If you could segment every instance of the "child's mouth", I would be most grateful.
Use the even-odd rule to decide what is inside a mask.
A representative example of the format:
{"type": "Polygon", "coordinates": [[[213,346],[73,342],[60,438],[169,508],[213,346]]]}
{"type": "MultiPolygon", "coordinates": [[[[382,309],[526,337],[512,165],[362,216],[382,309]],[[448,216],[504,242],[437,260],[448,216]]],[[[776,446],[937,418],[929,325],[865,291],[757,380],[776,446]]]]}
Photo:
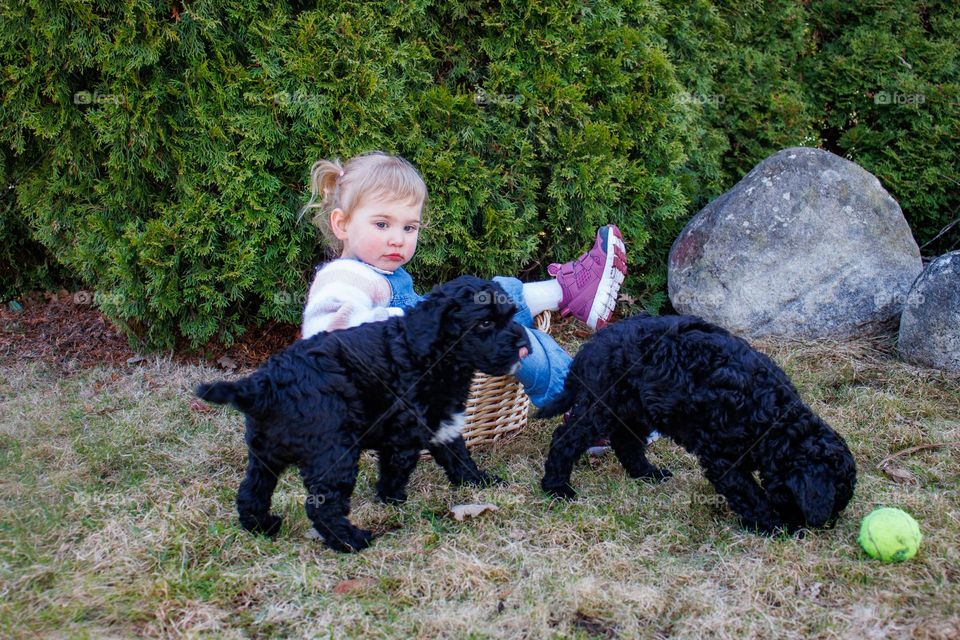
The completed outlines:
{"type": "Polygon", "coordinates": [[[387,260],[395,261],[399,261],[403,259],[403,256],[399,254],[388,254],[384,256],[387,260]]]}

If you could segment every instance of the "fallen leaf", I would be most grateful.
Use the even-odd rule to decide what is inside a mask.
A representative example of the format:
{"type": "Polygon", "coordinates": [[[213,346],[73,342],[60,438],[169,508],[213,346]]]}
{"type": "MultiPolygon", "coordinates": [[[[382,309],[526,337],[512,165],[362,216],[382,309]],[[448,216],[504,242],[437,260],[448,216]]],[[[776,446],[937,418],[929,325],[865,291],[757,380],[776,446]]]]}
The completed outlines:
{"type": "Polygon", "coordinates": [[[191,399],[189,407],[191,411],[203,413],[211,412],[212,408],[206,403],[196,398],[191,399]]]}
{"type": "Polygon", "coordinates": [[[895,482],[912,484],[918,482],[916,477],[913,473],[901,468],[888,465],[881,468],[885,474],[895,482]]]}
{"type": "Polygon", "coordinates": [[[128,358],[126,361],[127,364],[130,365],[136,364],[142,362],[147,359],[143,356],[138,355],[128,358]]]}
{"type": "Polygon", "coordinates": [[[341,582],[334,586],[333,593],[339,594],[343,594],[376,586],[380,583],[377,579],[370,577],[357,577],[359,578],[348,579],[341,582]]]}
{"type": "Polygon", "coordinates": [[[228,356],[222,356],[217,360],[217,364],[225,369],[232,370],[236,369],[238,365],[233,359],[228,356]]]}
{"type": "Polygon", "coordinates": [[[488,511],[497,511],[498,507],[492,504],[467,504],[463,505],[457,505],[449,508],[455,520],[462,521],[467,517],[476,517],[488,511]]]}

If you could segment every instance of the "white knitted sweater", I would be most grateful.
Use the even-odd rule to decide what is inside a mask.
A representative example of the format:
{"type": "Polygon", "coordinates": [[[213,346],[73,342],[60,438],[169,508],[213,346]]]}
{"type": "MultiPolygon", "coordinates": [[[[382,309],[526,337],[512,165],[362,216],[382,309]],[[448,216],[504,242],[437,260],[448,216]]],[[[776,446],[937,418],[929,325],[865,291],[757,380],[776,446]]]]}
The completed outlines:
{"type": "Polygon", "coordinates": [[[332,331],[356,326],[366,322],[381,321],[393,316],[403,315],[403,309],[388,306],[392,295],[391,285],[376,269],[362,262],[351,259],[336,259],[319,269],[310,288],[303,316],[302,337],[307,338],[322,331],[332,331]]]}

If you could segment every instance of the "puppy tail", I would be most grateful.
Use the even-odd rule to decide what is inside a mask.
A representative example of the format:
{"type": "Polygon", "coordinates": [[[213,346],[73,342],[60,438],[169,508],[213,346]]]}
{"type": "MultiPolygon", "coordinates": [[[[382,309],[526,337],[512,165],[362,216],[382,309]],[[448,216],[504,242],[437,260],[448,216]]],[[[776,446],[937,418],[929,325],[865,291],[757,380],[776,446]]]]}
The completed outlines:
{"type": "Polygon", "coordinates": [[[577,393],[571,381],[569,376],[562,392],[555,398],[549,401],[539,408],[534,417],[541,419],[553,417],[564,413],[572,408],[576,401],[577,393]]]}
{"type": "Polygon", "coordinates": [[[259,394],[255,393],[254,386],[249,377],[235,382],[218,382],[210,384],[200,384],[195,390],[195,395],[201,399],[212,403],[224,405],[229,404],[245,413],[250,413],[254,411],[259,394]]]}

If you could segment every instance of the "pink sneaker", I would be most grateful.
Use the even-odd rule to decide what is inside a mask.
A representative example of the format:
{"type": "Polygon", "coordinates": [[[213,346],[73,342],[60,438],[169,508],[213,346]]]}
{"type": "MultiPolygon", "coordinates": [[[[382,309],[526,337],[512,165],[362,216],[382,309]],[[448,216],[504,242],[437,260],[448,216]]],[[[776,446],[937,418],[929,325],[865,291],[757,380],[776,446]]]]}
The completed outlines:
{"type": "Polygon", "coordinates": [[[560,308],[561,316],[572,315],[596,330],[603,329],[610,317],[615,307],[620,286],[627,272],[625,247],[619,229],[614,225],[605,225],[598,230],[594,247],[573,262],[551,264],[548,268],[548,273],[556,278],[563,292],[560,308]]]}

